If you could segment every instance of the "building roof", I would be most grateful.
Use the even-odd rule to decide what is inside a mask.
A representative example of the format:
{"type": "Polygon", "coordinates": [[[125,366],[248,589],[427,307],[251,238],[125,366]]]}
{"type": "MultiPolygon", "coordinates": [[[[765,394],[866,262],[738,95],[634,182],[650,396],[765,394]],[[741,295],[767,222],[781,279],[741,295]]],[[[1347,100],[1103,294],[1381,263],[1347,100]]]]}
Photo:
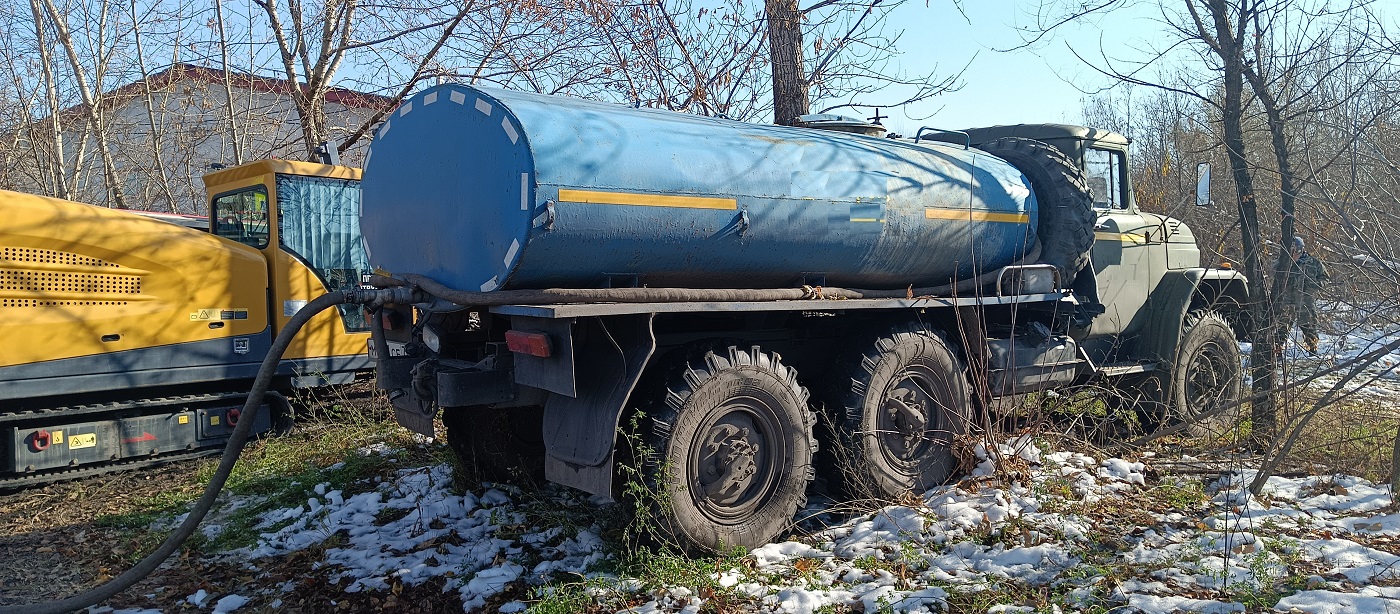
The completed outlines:
{"type": "MultiPolygon", "coordinates": [[[[118,104],[144,94],[146,84],[153,91],[161,91],[182,82],[192,81],[204,84],[224,84],[225,72],[221,69],[182,63],[178,63],[146,78],[128,83],[102,94],[102,103],[109,105],[118,104]]],[[[341,88],[327,88],[324,101],[351,108],[384,109],[391,106],[393,99],[385,96],[341,88]]],[[[290,94],[292,84],[286,79],[265,77],[248,73],[230,71],[227,76],[229,83],[234,87],[262,93],[290,94]]],[[[65,109],[61,114],[65,116],[81,112],[84,106],[80,104],[65,109]]],[[[304,91],[308,86],[302,82],[300,86],[304,91]]]]}

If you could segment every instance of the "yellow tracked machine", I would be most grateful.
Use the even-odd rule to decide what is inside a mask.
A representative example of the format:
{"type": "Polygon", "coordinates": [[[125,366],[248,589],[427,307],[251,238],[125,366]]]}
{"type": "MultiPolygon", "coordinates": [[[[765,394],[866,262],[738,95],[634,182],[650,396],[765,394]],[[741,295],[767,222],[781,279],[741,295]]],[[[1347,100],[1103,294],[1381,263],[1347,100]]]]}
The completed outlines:
{"type": "MultiPolygon", "coordinates": [[[[206,232],[127,212],[10,191],[0,191],[0,432],[0,489],[74,477],[218,451],[237,421],[246,391],[273,338],[302,304],[331,290],[358,283],[370,270],[358,229],[360,170],[342,166],[268,159],[205,175],[210,214],[206,232]]],[[[267,410],[259,412],[257,431],[269,430],[289,409],[285,394],[296,388],[347,382],[373,366],[366,355],[368,326],[359,307],[346,306],[320,314],[302,330],[282,360],[267,410]]]]}

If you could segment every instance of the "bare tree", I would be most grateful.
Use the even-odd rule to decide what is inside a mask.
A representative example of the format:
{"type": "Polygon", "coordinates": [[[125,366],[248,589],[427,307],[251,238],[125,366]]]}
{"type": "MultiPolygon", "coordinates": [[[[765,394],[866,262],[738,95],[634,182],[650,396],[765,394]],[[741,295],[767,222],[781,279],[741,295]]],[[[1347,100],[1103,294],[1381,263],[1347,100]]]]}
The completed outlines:
{"type": "Polygon", "coordinates": [[[809,112],[809,81],[804,69],[803,53],[802,16],[796,0],[766,0],[765,5],[772,70],[774,109],[774,123],[782,125],[795,125],[798,117],[809,112]]]}
{"type": "MultiPolygon", "coordinates": [[[[409,93],[418,82],[428,76],[426,70],[465,15],[475,8],[474,0],[451,5],[440,5],[427,0],[395,5],[362,4],[357,0],[332,0],[308,5],[298,0],[289,0],[285,8],[275,0],[252,0],[262,10],[275,41],[278,54],[300,122],[303,143],[308,159],[315,159],[318,145],[329,138],[325,109],[325,97],[344,61],[354,53],[361,52],[371,57],[388,52],[383,47],[404,43],[409,49],[420,48],[420,35],[425,32],[435,33],[435,40],[421,53],[401,52],[404,57],[417,56],[416,66],[404,83],[396,84],[398,89],[387,106],[391,107],[409,93]]],[[[380,114],[349,134],[351,138],[340,144],[341,152],[364,135],[390,108],[384,108],[380,114]]]]}
{"type": "MultiPolygon", "coordinates": [[[[1371,33],[1356,37],[1353,45],[1335,45],[1338,35],[1370,4],[1365,0],[1338,2],[1295,0],[1158,0],[1169,39],[1141,60],[1125,61],[1103,54],[1090,65],[1124,83],[1140,85],[1194,98],[1214,112],[1235,193],[1237,220],[1246,272],[1251,280],[1250,312],[1254,398],[1251,411],[1254,431],[1263,441],[1274,430],[1276,415],[1273,396],[1280,313],[1276,299],[1282,288],[1286,262],[1280,259],[1276,267],[1267,264],[1264,222],[1278,225],[1278,245],[1287,245],[1295,233],[1296,199],[1307,178],[1298,175],[1291,160],[1302,143],[1339,152],[1347,145],[1334,139],[1321,143],[1297,137],[1296,122],[1357,97],[1360,89],[1336,88],[1335,71],[1348,66],[1368,65],[1376,56],[1371,33]],[[1144,77],[1149,66],[1160,69],[1174,64],[1181,71],[1167,80],[1144,77]],[[1254,152],[1271,152],[1271,163],[1262,163],[1254,152]],[[1250,136],[1256,126],[1267,137],[1261,141],[1250,136]],[[1277,209],[1261,210],[1260,202],[1277,203],[1277,209]],[[1260,192],[1257,188],[1261,177],[1270,189],[1260,192]],[[1312,70],[1325,64],[1332,70],[1312,70]],[[1310,82],[1303,75],[1317,75],[1310,82]]],[[[1115,10],[1129,4],[1121,0],[1108,0],[1094,5],[1043,3],[1044,35],[1086,13],[1115,10]]]]}
{"type": "Polygon", "coordinates": [[[45,14],[58,42],[68,59],[71,71],[70,77],[80,96],[82,110],[86,117],[101,160],[107,189],[114,207],[127,208],[121,180],[109,143],[101,88],[104,75],[121,34],[113,34],[113,30],[122,26],[110,22],[115,21],[113,8],[108,0],[100,0],[96,6],[83,5],[84,11],[60,11],[52,0],[40,0],[45,14]],[[78,43],[69,27],[68,19],[75,16],[82,20],[88,33],[88,63],[80,57],[78,43]]]}

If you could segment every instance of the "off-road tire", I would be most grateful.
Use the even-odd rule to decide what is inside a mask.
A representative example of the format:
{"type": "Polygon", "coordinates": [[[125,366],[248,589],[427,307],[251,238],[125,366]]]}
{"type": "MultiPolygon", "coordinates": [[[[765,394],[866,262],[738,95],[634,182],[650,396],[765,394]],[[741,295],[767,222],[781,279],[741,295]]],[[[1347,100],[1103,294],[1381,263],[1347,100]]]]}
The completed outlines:
{"type": "Polygon", "coordinates": [[[720,552],[733,547],[753,548],[769,542],[792,526],[795,514],[806,505],[806,489],[813,476],[813,458],[817,446],[812,432],[816,417],[808,408],[808,392],[797,381],[796,372],[781,364],[778,355],[766,353],[756,346],[747,351],[731,346],[721,353],[709,351],[669,377],[663,399],[648,410],[637,435],[641,449],[634,452],[649,501],[643,501],[661,538],[688,551],[720,552]]]}
{"type": "Polygon", "coordinates": [[[971,396],[963,362],[941,333],[918,327],[901,327],[868,341],[861,352],[844,360],[834,381],[844,390],[832,423],[833,430],[824,457],[833,465],[827,475],[836,492],[850,499],[895,500],[908,493],[918,494],[950,480],[958,464],[952,449],[954,437],[966,433],[971,417],[971,396]],[[916,410],[922,425],[900,414],[911,409],[916,410]]]}
{"type": "Polygon", "coordinates": [[[1094,241],[1093,227],[1097,218],[1093,205],[1093,197],[1082,170],[1067,156],[1055,147],[1039,141],[1016,137],[1006,137],[982,144],[978,148],[1008,162],[1028,178],[1032,184],[1038,207],[1037,235],[1041,244],[1040,262],[1053,265],[1059,270],[1062,287],[1070,287],[1078,273],[1088,264],[1094,241]]]}
{"type": "Polygon", "coordinates": [[[470,482],[508,482],[520,484],[542,484],[544,480],[545,446],[543,439],[543,407],[495,408],[474,406],[448,408],[443,411],[442,418],[447,431],[447,440],[470,482]]]}
{"type": "Polygon", "coordinates": [[[1169,376],[1170,387],[1164,416],[1166,425],[1185,423],[1189,425],[1184,431],[1194,436],[1218,438],[1227,434],[1238,425],[1242,415],[1242,407],[1238,405],[1209,417],[1199,418],[1202,414],[1217,408],[1236,403],[1241,397],[1243,386],[1241,355],[1234,331],[1224,317],[1214,311],[1202,310],[1189,313],[1184,322],[1181,342],[1169,376]]]}

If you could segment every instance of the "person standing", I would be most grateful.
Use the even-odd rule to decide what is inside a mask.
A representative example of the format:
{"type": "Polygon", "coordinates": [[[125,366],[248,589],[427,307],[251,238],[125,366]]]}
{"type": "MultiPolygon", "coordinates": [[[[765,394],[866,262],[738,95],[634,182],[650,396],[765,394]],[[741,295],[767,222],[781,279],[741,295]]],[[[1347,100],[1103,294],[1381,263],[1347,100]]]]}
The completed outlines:
{"type": "Polygon", "coordinates": [[[1282,301],[1282,309],[1278,344],[1282,346],[1295,322],[1303,334],[1304,347],[1309,353],[1317,354],[1319,339],[1317,324],[1316,293],[1330,277],[1323,263],[1306,252],[1306,244],[1303,238],[1295,236],[1289,250],[1281,257],[1288,258],[1282,301]]]}

